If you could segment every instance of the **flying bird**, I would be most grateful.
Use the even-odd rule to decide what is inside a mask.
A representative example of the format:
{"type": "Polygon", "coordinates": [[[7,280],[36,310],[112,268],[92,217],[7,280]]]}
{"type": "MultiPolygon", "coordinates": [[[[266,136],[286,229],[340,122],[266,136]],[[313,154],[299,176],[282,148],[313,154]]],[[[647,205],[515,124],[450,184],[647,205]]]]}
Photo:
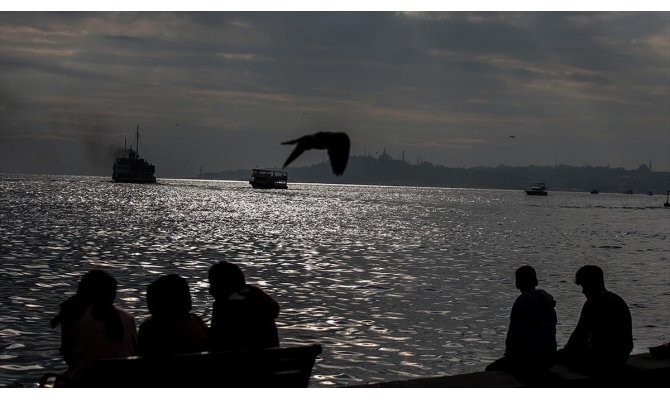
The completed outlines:
{"type": "Polygon", "coordinates": [[[510,135],[509,138],[515,139],[516,137],[514,135],[510,135]]]}
{"type": "Polygon", "coordinates": [[[348,161],[350,146],[350,141],[348,135],[343,132],[318,132],[310,135],[306,135],[296,139],[281,143],[287,145],[296,144],[296,146],[286,161],[283,167],[284,168],[301,155],[304,151],[312,149],[326,149],[328,153],[333,173],[337,176],[342,175],[346,167],[348,161]]]}

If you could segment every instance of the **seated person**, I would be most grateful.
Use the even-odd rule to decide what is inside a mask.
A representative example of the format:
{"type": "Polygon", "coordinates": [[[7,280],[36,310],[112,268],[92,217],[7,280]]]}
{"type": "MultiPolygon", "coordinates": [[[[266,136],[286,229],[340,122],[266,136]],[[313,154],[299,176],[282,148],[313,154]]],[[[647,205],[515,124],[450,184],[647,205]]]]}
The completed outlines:
{"type": "Polygon", "coordinates": [[[209,345],[207,327],[200,317],[190,313],[192,306],[192,302],[188,284],[185,279],[176,274],[170,274],[159,278],[147,287],[147,302],[151,317],[142,323],[139,328],[139,353],[143,356],[180,354],[207,351],[209,345]]]}
{"type": "Polygon", "coordinates": [[[603,270],[594,265],[585,265],[576,272],[575,284],[582,286],[582,292],[586,297],[577,326],[571,335],[565,347],[558,352],[558,362],[566,364],[574,369],[595,373],[615,370],[622,367],[627,360],[633,348],[632,323],[630,311],[625,301],[621,297],[605,289],[603,270]]]}
{"type": "Polygon", "coordinates": [[[212,345],[214,350],[235,350],[279,347],[278,333],[275,322],[279,312],[279,307],[278,303],[258,287],[246,284],[244,274],[236,264],[221,262],[212,266],[209,271],[210,293],[215,299],[211,324],[212,345]]]}
{"type": "Polygon", "coordinates": [[[135,321],[131,315],[125,311],[114,306],[117,284],[115,278],[103,270],[98,269],[87,272],[81,279],[76,294],[60,304],[60,311],[51,321],[52,329],[61,324],[61,346],[60,351],[69,367],[64,374],[66,380],[75,380],[86,379],[88,371],[95,360],[102,358],[111,358],[135,356],[137,348],[137,338],[135,321]]]}
{"type": "Polygon", "coordinates": [[[516,286],[521,292],[514,303],[511,312],[504,357],[487,366],[486,370],[500,370],[514,374],[525,375],[545,371],[553,366],[556,349],[556,327],[557,319],[555,309],[555,302],[552,296],[545,291],[537,288],[538,282],[535,270],[530,266],[522,266],[515,271],[516,286]]]}

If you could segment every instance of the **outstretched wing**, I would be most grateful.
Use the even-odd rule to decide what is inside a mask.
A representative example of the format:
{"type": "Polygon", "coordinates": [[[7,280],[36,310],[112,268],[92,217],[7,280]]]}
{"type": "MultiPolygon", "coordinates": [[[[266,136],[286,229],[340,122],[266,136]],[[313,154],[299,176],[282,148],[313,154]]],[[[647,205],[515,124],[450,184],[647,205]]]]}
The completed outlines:
{"type": "Polygon", "coordinates": [[[348,161],[350,148],[350,140],[346,133],[342,132],[318,132],[311,135],[306,135],[300,138],[281,143],[286,145],[295,144],[296,146],[292,153],[290,154],[283,167],[284,168],[301,155],[305,151],[311,149],[327,149],[333,173],[338,176],[342,175],[346,167],[348,161]]]}
{"type": "Polygon", "coordinates": [[[348,137],[345,133],[332,133],[328,139],[327,149],[333,173],[337,176],[342,175],[346,167],[348,161],[350,148],[350,141],[348,137]]]}
{"type": "Polygon", "coordinates": [[[289,156],[285,162],[282,168],[284,168],[301,155],[304,151],[308,149],[308,147],[303,143],[298,141],[300,140],[298,139],[292,141],[283,143],[284,144],[292,144],[296,142],[297,142],[297,144],[293,151],[289,156]]]}

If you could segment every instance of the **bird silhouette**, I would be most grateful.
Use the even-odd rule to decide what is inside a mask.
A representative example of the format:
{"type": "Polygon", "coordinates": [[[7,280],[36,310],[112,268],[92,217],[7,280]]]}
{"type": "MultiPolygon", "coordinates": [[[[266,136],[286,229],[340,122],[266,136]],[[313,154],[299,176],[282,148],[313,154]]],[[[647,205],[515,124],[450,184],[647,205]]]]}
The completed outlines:
{"type": "Polygon", "coordinates": [[[333,173],[337,176],[342,175],[346,167],[348,161],[350,146],[350,141],[348,135],[343,132],[318,132],[310,135],[306,135],[296,139],[281,143],[287,145],[296,144],[296,146],[285,162],[283,168],[284,168],[301,155],[304,151],[312,149],[326,149],[328,153],[333,173]]]}

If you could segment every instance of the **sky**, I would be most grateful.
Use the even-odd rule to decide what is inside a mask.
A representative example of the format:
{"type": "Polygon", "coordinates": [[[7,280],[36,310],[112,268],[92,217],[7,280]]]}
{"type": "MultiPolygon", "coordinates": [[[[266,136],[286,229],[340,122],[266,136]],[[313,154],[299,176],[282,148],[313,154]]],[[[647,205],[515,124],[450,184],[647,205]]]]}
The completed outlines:
{"type": "MultiPolygon", "coordinates": [[[[414,163],[420,160],[450,167],[552,165],[635,167],[652,162],[652,170],[670,171],[670,12],[134,12],[0,12],[0,172],[111,175],[113,162],[126,140],[133,144],[137,124],[141,133],[139,154],[156,165],[156,177],[189,178],[203,172],[260,167],[280,168],[292,149],[281,142],[319,131],[345,131],[352,140],[352,155],[387,153],[414,163]]],[[[308,151],[290,166],[302,166],[326,160],[325,151],[308,151]]]]}

